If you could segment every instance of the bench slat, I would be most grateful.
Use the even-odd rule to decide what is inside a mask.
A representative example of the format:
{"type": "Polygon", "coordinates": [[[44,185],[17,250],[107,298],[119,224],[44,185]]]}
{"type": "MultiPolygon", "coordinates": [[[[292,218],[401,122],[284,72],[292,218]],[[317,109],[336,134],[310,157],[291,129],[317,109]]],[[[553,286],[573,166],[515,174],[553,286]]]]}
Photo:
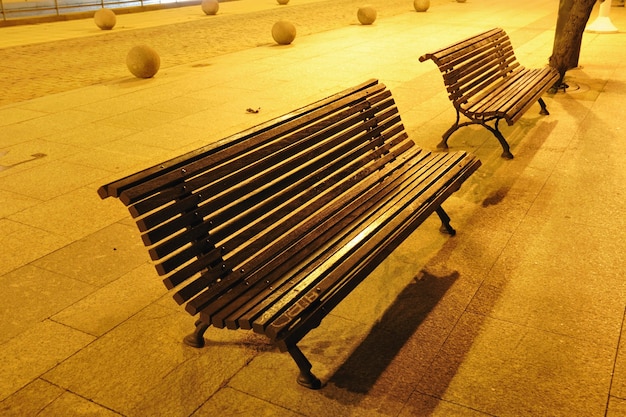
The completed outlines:
{"type": "Polygon", "coordinates": [[[463,102],[469,99],[474,95],[506,76],[518,66],[512,47],[508,38],[495,46],[492,38],[482,41],[480,48],[458,56],[446,64],[440,64],[446,86],[450,94],[450,99],[457,102],[463,102]]]}
{"type": "Polygon", "coordinates": [[[451,59],[450,56],[454,56],[460,52],[463,53],[464,50],[474,47],[474,45],[479,44],[488,39],[494,36],[501,36],[502,28],[495,28],[485,32],[464,40],[460,41],[434,52],[425,54],[418,59],[422,62],[431,59],[441,62],[446,65],[446,61],[451,59]]]}
{"type": "MultiPolygon", "coordinates": [[[[402,192],[397,194],[372,214],[373,218],[367,221],[367,226],[347,236],[335,252],[309,274],[312,282],[300,281],[299,286],[291,291],[278,303],[274,305],[274,309],[281,312],[278,316],[269,310],[266,315],[256,320],[253,326],[257,332],[264,333],[273,340],[281,338],[281,333],[305,316],[316,306],[318,300],[323,303],[326,315],[335,306],[328,301],[338,292],[351,291],[379,262],[371,262],[379,256],[385,257],[403,241],[412,230],[410,219],[417,217],[421,223],[440,203],[434,190],[444,189],[448,183],[454,190],[457,186],[454,179],[466,168],[461,161],[466,155],[458,154],[435,155],[429,169],[402,183],[402,192]],[[297,298],[299,302],[290,299],[297,298]],[[417,207],[422,208],[416,212],[417,207]]],[[[340,294],[343,299],[347,294],[340,294]]]]}
{"type": "MultiPolygon", "coordinates": [[[[206,189],[207,195],[215,195],[228,188],[232,184],[223,178],[226,174],[232,172],[232,167],[246,168],[250,177],[263,167],[263,158],[279,149],[288,147],[305,138],[312,131],[328,129],[332,124],[341,121],[346,122],[336,128],[348,125],[349,120],[344,120],[367,109],[378,98],[374,97],[367,101],[361,100],[359,104],[346,107],[346,102],[337,103],[336,108],[315,112],[315,117],[305,120],[300,119],[298,128],[285,132],[278,133],[273,130],[262,134],[263,139],[257,139],[263,143],[248,143],[248,149],[240,148],[239,155],[232,155],[232,152],[223,152],[198,161],[197,168],[189,167],[185,168],[190,179],[178,181],[186,187],[184,191],[174,187],[162,191],[156,196],[142,200],[133,206],[132,213],[136,216],[140,216],[160,206],[162,201],[174,200],[187,193],[195,192],[200,188],[206,189]],[[311,123],[308,131],[301,128],[304,123],[311,123]],[[213,186],[207,186],[215,180],[211,179],[220,179],[213,186]],[[251,161],[258,161],[251,167],[251,161]],[[229,161],[228,166],[223,163],[229,161]]],[[[142,226],[147,229],[163,220],[159,217],[149,217],[142,220],[142,226]]],[[[382,91],[379,100],[389,97],[389,92],[382,91]]],[[[168,212],[166,212],[160,216],[166,216],[168,212]]],[[[192,206],[196,202],[191,201],[192,206]]]]}
{"type": "Polygon", "coordinates": [[[459,74],[459,79],[463,74],[463,69],[469,67],[484,66],[498,60],[503,61],[514,56],[513,48],[511,42],[507,39],[503,40],[500,45],[494,46],[491,39],[487,39],[478,44],[474,45],[472,49],[463,51],[449,56],[440,60],[441,68],[442,72],[446,75],[447,79],[454,80],[453,75],[459,74]]]}
{"type": "Polygon", "coordinates": [[[474,102],[468,104],[465,109],[468,114],[482,115],[482,117],[493,117],[500,116],[506,119],[508,124],[511,125],[521,117],[528,107],[532,106],[537,100],[554,81],[553,74],[547,67],[543,69],[530,70],[525,69],[506,79],[491,91],[485,92],[474,102]]]}
{"type": "MultiPolygon", "coordinates": [[[[210,316],[219,310],[222,316],[231,314],[223,310],[232,298],[241,296],[243,291],[248,292],[242,295],[249,298],[255,296],[257,292],[273,284],[273,280],[265,278],[269,275],[283,275],[297,263],[302,261],[302,256],[308,256],[301,250],[308,245],[318,245],[331,239],[334,233],[343,227],[342,221],[348,216],[358,215],[358,210],[365,210],[370,204],[375,204],[376,200],[372,199],[364,199],[362,196],[355,200],[351,201],[346,198],[344,206],[337,212],[332,212],[328,207],[320,210],[312,217],[306,221],[315,223],[322,219],[325,219],[324,227],[306,228],[309,232],[304,235],[295,237],[289,235],[284,238],[292,244],[290,246],[282,245],[286,249],[267,262],[257,271],[247,278],[247,285],[244,289],[240,287],[238,292],[231,291],[222,298],[219,303],[213,303],[211,307],[206,307],[208,297],[215,296],[211,288],[187,304],[188,308],[192,306],[198,311],[201,309],[210,316]]],[[[403,141],[407,138],[405,132],[399,132],[398,140],[403,141]]],[[[364,186],[362,182],[358,189],[353,189],[351,193],[356,193],[364,186]]],[[[222,322],[223,318],[217,318],[215,323],[222,322]]],[[[387,166],[384,170],[390,170],[387,166]]]]}
{"type": "MultiPolygon", "coordinates": [[[[184,216],[185,211],[189,211],[188,216],[192,216],[197,212],[199,216],[205,217],[212,213],[212,206],[224,206],[239,198],[240,195],[246,195],[258,188],[260,184],[264,184],[285,174],[286,164],[276,164],[286,158],[291,153],[303,149],[321,140],[323,136],[338,134],[342,130],[351,129],[344,136],[357,133],[372,127],[377,120],[373,119],[375,113],[393,104],[388,100],[375,108],[364,111],[363,107],[358,105],[356,115],[341,113],[334,119],[335,125],[313,126],[317,133],[312,135],[304,134],[298,134],[296,138],[288,137],[270,144],[274,151],[279,150],[276,154],[267,154],[265,149],[244,156],[237,163],[242,168],[226,177],[210,171],[201,175],[200,180],[208,184],[194,195],[187,197],[183,195],[177,203],[163,209],[164,213],[159,212],[138,220],[139,227],[143,229],[152,229],[144,238],[145,244],[155,244],[176,230],[180,230],[188,221],[184,216]],[[223,191],[237,185],[239,195],[232,193],[224,194],[223,191]],[[256,182],[248,181],[243,189],[239,184],[243,179],[256,178],[256,182]],[[265,177],[259,179],[258,174],[268,170],[265,177]],[[253,162],[255,157],[262,158],[259,163],[253,162]],[[160,231],[164,226],[168,230],[160,231]],[[169,219],[175,220],[165,224],[169,219]],[[182,212],[184,217],[178,217],[182,212]],[[365,123],[367,118],[372,120],[365,123]],[[163,223],[163,226],[156,227],[163,223]]],[[[322,152],[321,145],[317,145],[322,152]]]]}
{"type": "Polygon", "coordinates": [[[386,87],[375,79],[371,79],[363,83],[296,110],[279,118],[268,121],[219,141],[189,152],[160,164],[150,167],[111,183],[103,185],[98,189],[98,193],[101,198],[114,197],[119,198],[123,191],[155,178],[166,172],[178,170],[191,162],[205,157],[234,144],[244,142],[250,137],[276,127],[279,122],[285,123],[304,116],[311,112],[322,109],[331,104],[352,97],[357,93],[370,89],[382,90],[386,87]]]}
{"type": "Polygon", "coordinates": [[[535,72],[532,81],[530,78],[525,80],[527,84],[523,87],[526,93],[525,100],[515,100],[506,111],[507,115],[507,123],[511,125],[521,118],[524,113],[541,98],[542,95],[558,80],[559,76],[552,68],[547,67],[535,72]]]}
{"type": "MultiPolygon", "coordinates": [[[[301,127],[303,123],[314,121],[339,108],[349,105],[356,100],[360,100],[371,93],[367,90],[363,90],[353,96],[343,97],[321,108],[311,109],[303,114],[289,115],[286,122],[264,129],[259,132],[254,131],[242,138],[237,135],[229,140],[231,146],[224,146],[221,140],[218,144],[222,145],[217,150],[202,158],[197,159],[190,163],[185,164],[140,184],[122,191],[119,197],[124,204],[130,205],[182,180],[196,175],[198,171],[204,169],[207,163],[216,165],[230,160],[252,148],[262,145],[265,141],[270,140],[278,135],[287,134],[301,127]]],[[[373,86],[370,88],[381,90],[380,86],[373,86]]]]}
{"type": "MultiPolygon", "coordinates": [[[[222,194],[212,199],[189,214],[184,214],[180,217],[176,217],[177,210],[172,213],[173,220],[169,222],[154,228],[147,233],[144,240],[148,244],[154,244],[169,236],[168,232],[179,230],[185,227],[190,217],[198,213],[198,216],[209,219],[210,223],[207,227],[212,229],[225,223],[227,219],[240,214],[249,209],[251,205],[259,202],[253,198],[248,198],[233,205],[243,195],[249,195],[254,193],[262,186],[273,181],[276,183],[270,186],[277,190],[282,190],[279,178],[289,172],[295,163],[307,161],[302,160],[286,164],[281,157],[273,157],[266,160],[271,165],[268,172],[262,176],[255,174],[255,180],[243,183],[248,177],[244,175],[236,175],[238,186],[226,194],[222,194]],[[218,213],[214,211],[214,207],[220,207],[227,205],[231,205],[228,209],[218,213]]],[[[345,144],[351,142],[346,142],[347,134],[343,134],[335,140],[345,144]]],[[[167,255],[168,251],[160,250],[158,246],[153,252],[162,256],[167,255]]],[[[285,200],[291,196],[282,192],[274,197],[285,200]]],[[[296,187],[290,187],[287,192],[292,193],[298,192],[296,187]]],[[[311,169],[318,165],[322,167],[324,160],[316,161],[316,163],[311,169]]],[[[365,127],[374,125],[376,121],[372,119],[372,123],[364,124],[365,127]]],[[[327,145],[322,144],[319,148],[321,153],[327,145]]],[[[184,243],[186,235],[178,236],[184,243]]],[[[197,233],[201,235],[209,230],[201,230],[197,233]]],[[[347,133],[359,133],[355,130],[351,130],[347,133]]],[[[306,184],[300,184],[300,188],[306,188],[306,184]]],[[[364,153],[367,149],[360,149],[364,153]]]]}
{"type": "Polygon", "coordinates": [[[486,89],[488,89],[495,84],[498,84],[502,79],[510,74],[518,65],[513,62],[508,62],[505,64],[511,64],[510,70],[504,71],[500,68],[489,70],[485,72],[479,70],[467,77],[452,84],[448,87],[449,97],[450,100],[457,105],[461,105],[472,99],[476,95],[478,95],[486,89]]]}
{"type": "MultiPolygon", "coordinates": [[[[292,320],[292,325],[287,329],[283,328],[283,335],[277,329],[273,330],[277,335],[273,341],[282,351],[286,351],[289,347],[301,340],[308,332],[310,328],[314,328],[327,313],[350,293],[361,280],[374,270],[375,266],[379,263],[409,235],[415,225],[424,221],[432,212],[434,206],[441,203],[455,191],[464,180],[472,174],[480,163],[474,160],[465,165],[465,170],[459,174],[461,178],[460,182],[455,181],[441,191],[430,206],[425,206],[413,212],[411,220],[413,227],[410,226],[398,229],[396,233],[388,238],[383,244],[379,244],[366,260],[357,265],[336,289],[323,300],[311,306],[309,310],[296,321],[292,320]]],[[[278,326],[282,323],[277,321],[278,326]]]]}
{"type": "MultiPolygon", "coordinates": [[[[334,165],[330,165],[326,170],[337,169],[337,165],[341,163],[346,164],[349,160],[354,159],[353,165],[353,169],[357,169],[359,160],[355,158],[364,153],[370,147],[383,145],[371,140],[390,124],[397,123],[400,121],[397,115],[387,121],[383,119],[381,125],[349,140],[343,135],[339,136],[332,141],[338,146],[333,152],[320,159],[309,164],[315,170],[311,172],[305,171],[315,182],[315,176],[319,176],[325,173],[325,171],[319,171],[318,162],[325,163],[334,161],[334,165]],[[368,146],[359,148],[355,146],[355,141],[365,142],[368,146]],[[350,152],[346,152],[350,148],[355,148],[350,152]]],[[[240,230],[238,238],[235,242],[220,243],[220,246],[237,246],[243,242],[247,241],[250,236],[259,232],[252,229],[248,233],[242,228],[242,224],[248,224],[248,218],[242,217],[239,221],[232,224],[222,230],[216,230],[212,231],[212,239],[219,241],[224,237],[230,235],[236,230],[240,230]]],[[[309,183],[300,181],[294,192],[296,194],[310,188],[309,183]]],[[[274,191],[280,190],[283,193],[282,183],[278,182],[279,188],[274,187],[267,189],[267,194],[274,195],[274,191]]],[[[264,205],[267,200],[257,201],[252,195],[251,199],[260,204],[259,209],[266,210],[268,207],[264,205]]],[[[275,205],[282,205],[284,199],[274,200],[275,205]]],[[[377,155],[371,152],[363,163],[377,155]]],[[[238,216],[242,213],[237,211],[233,213],[229,213],[229,216],[238,216]]],[[[230,191],[236,195],[240,194],[237,187],[230,191]]],[[[352,175],[352,171],[343,170],[345,176],[352,175]]],[[[384,113],[381,117],[386,118],[392,115],[392,113],[384,113]]],[[[201,232],[205,234],[206,222],[201,228],[201,232]]],[[[289,207],[282,207],[282,212],[289,211],[289,207]]],[[[281,213],[275,213],[274,217],[280,218],[281,213]]],[[[251,208],[244,204],[244,209],[249,211],[251,208]]],[[[313,190],[308,190],[309,195],[316,192],[313,190]]],[[[195,229],[191,229],[188,233],[193,234],[195,229]]],[[[284,163],[280,159],[275,163],[284,163]]],[[[385,147],[381,147],[380,152],[384,151],[385,147]]],[[[217,225],[218,228],[220,223],[216,221],[217,225]]],[[[291,199],[294,196],[290,195],[291,199]]]]}
{"type": "MultiPolygon", "coordinates": [[[[149,250],[155,259],[166,256],[173,251],[178,249],[191,240],[199,238],[203,236],[211,230],[215,224],[222,224],[229,218],[236,214],[240,214],[245,209],[249,209],[255,200],[253,199],[247,199],[252,201],[251,203],[233,207],[229,210],[224,211],[213,217],[207,217],[211,223],[203,226],[191,229],[185,234],[180,234],[169,240],[149,250]]],[[[291,187],[285,191],[281,182],[274,185],[263,193],[271,195],[276,194],[274,191],[282,191],[281,196],[281,200],[286,200],[295,196],[299,189],[305,188],[312,185],[319,180],[309,175],[299,188],[291,187]]],[[[350,152],[349,156],[355,157],[365,152],[372,147],[377,145],[373,141],[369,147],[364,147],[350,152]]],[[[204,210],[202,208],[198,211],[203,215],[211,215],[210,211],[204,210]]],[[[346,156],[339,154],[336,158],[343,157],[335,162],[346,161],[346,156]]],[[[323,166],[324,160],[316,161],[316,166],[323,166]]],[[[318,174],[323,175],[325,171],[332,169],[331,165],[318,174]]],[[[380,127],[374,130],[373,132],[378,132],[380,127]]],[[[331,154],[324,159],[332,158],[331,154]]],[[[216,233],[215,237],[217,238],[221,235],[216,233]]],[[[233,224],[232,228],[237,226],[233,224]]],[[[222,230],[221,234],[225,233],[222,230]]]]}
{"type": "MultiPolygon", "coordinates": [[[[271,242],[270,247],[265,250],[251,245],[245,246],[223,263],[226,270],[246,270],[246,276],[254,272],[250,264],[260,265],[291,244],[291,240],[297,239],[298,235],[289,234],[288,231],[293,228],[293,223],[305,221],[331,198],[340,193],[344,193],[349,187],[385,164],[399,152],[403,152],[410,147],[410,143],[404,144],[400,143],[396,148],[382,147],[379,152],[389,151],[387,155],[374,160],[375,153],[354,160],[336,175],[325,180],[326,185],[321,183],[303,193],[302,198],[295,198],[291,206],[286,207],[286,213],[279,213],[280,221],[276,219],[266,219],[266,223],[273,224],[272,228],[266,231],[267,227],[262,222],[255,233],[263,233],[263,239],[256,239],[261,246],[267,242],[271,242]],[[246,265],[239,265],[255,253],[258,254],[246,265]]],[[[212,277],[206,274],[191,284],[193,288],[183,289],[174,297],[180,301],[187,299],[189,295],[194,294],[194,288],[202,287],[212,277]]],[[[401,135],[392,140],[390,145],[397,143],[407,135],[401,135]]],[[[247,242],[248,238],[237,242],[236,246],[247,242]]],[[[301,227],[300,234],[309,229],[301,227]]]]}
{"type": "MultiPolygon", "coordinates": [[[[255,236],[256,245],[250,245],[243,247],[240,251],[229,258],[224,260],[222,269],[244,272],[237,279],[242,279],[254,271],[239,265],[254,254],[258,253],[251,263],[258,265],[260,259],[271,258],[286,245],[291,242],[283,242],[274,240],[295,227],[313,213],[320,206],[324,204],[325,200],[332,197],[326,193],[323,198],[318,198],[306,204],[302,204],[299,199],[295,202],[301,206],[298,210],[294,212],[295,207],[289,207],[291,214],[279,223],[273,224],[271,229],[265,231],[265,225],[261,223],[256,233],[262,234],[263,238],[258,240],[255,236]]],[[[175,297],[177,301],[186,301],[187,298],[193,295],[209,281],[213,278],[209,274],[205,274],[194,282],[179,290],[175,297]]],[[[357,172],[354,176],[333,190],[337,192],[344,192],[353,182],[357,182],[362,176],[368,175],[370,171],[385,163],[385,159],[380,158],[376,165],[369,167],[365,167],[361,172],[357,172]]],[[[287,213],[281,213],[284,217],[287,213]]],[[[298,233],[302,233],[301,229],[298,233]]]]}
{"type": "MultiPolygon", "coordinates": [[[[290,297],[302,291],[310,285],[314,285],[319,276],[315,273],[340,247],[362,231],[365,223],[369,222],[373,216],[385,202],[401,190],[402,184],[407,178],[416,173],[410,173],[410,166],[403,163],[390,168],[389,174],[383,182],[377,182],[368,184],[367,192],[358,197],[365,207],[359,207],[359,211],[351,214],[348,223],[342,224],[341,233],[335,232],[320,252],[308,262],[306,267],[294,276],[292,280],[283,280],[283,285],[276,286],[271,290],[267,290],[256,299],[241,308],[227,319],[227,323],[237,323],[234,325],[246,329],[253,328],[260,333],[264,332],[265,323],[289,305],[290,297]]],[[[430,154],[416,151],[410,158],[418,158],[426,167],[429,159],[433,159],[430,154]]],[[[343,211],[342,202],[338,201],[335,208],[339,212],[343,211]]]]}
{"type": "MultiPolygon", "coordinates": [[[[375,178],[370,177],[361,182],[347,194],[353,199],[336,198],[334,202],[326,207],[321,215],[327,216],[328,227],[318,228],[312,230],[288,253],[281,254],[278,260],[284,259],[288,262],[293,258],[300,264],[308,265],[305,270],[310,268],[319,261],[319,257],[333,245],[347,229],[349,225],[354,223],[382,200],[386,196],[384,187],[381,191],[380,181],[375,178]],[[294,250],[301,245],[311,241],[322,249],[316,253],[307,257],[308,261],[303,261],[303,255],[294,250]]],[[[224,312],[220,312],[213,320],[214,325],[224,321],[229,328],[239,327],[249,329],[254,318],[271,305],[272,301],[282,294],[288,286],[290,281],[299,282],[303,273],[296,270],[286,274],[282,270],[280,274],[281,280],[273,280],[269,283],[259,282],[260,286],[253,291],[245,295],[245,303],[240,303],[241,307],[224,312]]],[[[385,179],[384,183],[389,184],[394,175],[405,172],[410,168],[401,163],[388,165],[379,175],[385,179]]],[[[422,151],[415,148],[415,157],[424,159],[427,155],[422,151]]]]}
{"type": "Polygon", "coordinates": [[[507,78],[503,79],[498,83],[483,91],[463,106],[467,113],[482,114],[487,117],[493,115],[489,113],[500,112],[506,115],[506,109],[509,104],[516,96],[522,98],[525,96],[525,89],[524,85],[527,84],[528,79],[533,77],[533,73],[525,68],[514,73],[510,74],[507,78]]]}
{"type": "Polygon", "coordinates": [[[503,76],[508,72],[508,64],[515,62],[515,58],[512,47],[509,43],[507,48],[496,49],[488,45],[472,53],[460,57],[449,64],[445,65],[445,69],[441,71],[446,85],[462,84],[462,81],[472,75],[483,73],[493,71],[503,76]]]}

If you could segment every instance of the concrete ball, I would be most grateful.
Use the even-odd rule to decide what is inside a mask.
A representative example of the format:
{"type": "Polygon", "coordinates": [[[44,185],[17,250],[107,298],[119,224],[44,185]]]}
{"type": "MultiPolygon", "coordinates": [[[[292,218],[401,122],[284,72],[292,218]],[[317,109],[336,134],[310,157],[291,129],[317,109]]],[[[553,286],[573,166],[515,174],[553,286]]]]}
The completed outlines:
{"type": "Polygon", "coordinates": [[[105,30],[111,30],[115,26],[116,22],[116,16],[112,9],[101,8],[94,13],[94,22],[100,29],[105,30]]]}
{"type": "Polygon", "coordinates": [[[430,6],[430,0],[414,0],[414,7],[417,12],[424,12],[428,10],[430,6]]]}
{"type": "Polygon", "coordinates": [[[273,25],[272,30],[272,37],[278,44],[283,45],[287,45],[291,43],[295,39],[296,35],[296,30],[295,26],[291,23],[287,21],[278,21],[273,25]]]}
{"type": "Polygon", "coordinates": [[[158,72],[160,65],[160,58],[157,52],[147,45],[140,45],[132,48],[128,53],[126,59],[126,63],[129,70],[136,78],[151,78],[158,72]]]}
{"type": "Polygon", "coordinates": [[[289,0],[277,0],[278,4],[283,5],[284,5],[288,4],[289,0]]]}
{"type": "Polygon", "coordinates": [[[364,5],[359,8],[357,13],[357,17],[360,23],[364,25],[371,25],[376,19],[377,15],[377,11],[370,5],[364,5]]]}
{"type": "Polygon", "coordinates": [[[201,5],[201,7],[203,11],[206,15],[216,15],[219,9],[219,4],[218,0],[202,0],[201,5]]]}

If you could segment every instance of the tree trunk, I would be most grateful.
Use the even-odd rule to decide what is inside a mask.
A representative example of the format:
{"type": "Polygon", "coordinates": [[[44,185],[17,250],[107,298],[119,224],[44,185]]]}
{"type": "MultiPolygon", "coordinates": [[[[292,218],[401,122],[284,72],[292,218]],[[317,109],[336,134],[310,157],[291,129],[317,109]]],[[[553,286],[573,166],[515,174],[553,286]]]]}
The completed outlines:
{"type": "MultiPolygon", "coordinates": [[[[559,11],[552,55],[549,60],[549,64],[560,72],[560,78],[552,89],[554,90],[560,86],[567,70],[577,67],[581,44],[584,31],[592,10],[597,0],[560,0],[559,11]]],[[[605,0],[598,0],[601,2],[605,0]]]]}

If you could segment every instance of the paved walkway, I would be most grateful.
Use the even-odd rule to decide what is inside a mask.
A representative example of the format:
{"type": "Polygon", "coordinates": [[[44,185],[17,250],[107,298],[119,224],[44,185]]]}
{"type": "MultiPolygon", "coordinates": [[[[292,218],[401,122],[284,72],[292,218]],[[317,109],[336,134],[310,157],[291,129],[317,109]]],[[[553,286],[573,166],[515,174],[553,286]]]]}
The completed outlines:
{"type": "MultiPolygon", "coordinates": [[[[421,54],[483,30],[502,25],[510,35],[519,61],[528,66],[543,66],[551,53],[557,9],[552,0],[503,0],[433,1],[428,13],[412,12],[411,1],[377,1],[380,17],[373,26],[358,26],[353,0],[297,1],[282,9],[271,0],[242,0],[223,3],[218,17],[199,16],[198,7],[120,16],[116,30],[102,33],[89,20],[0,29],[0,193],[0,381],[0,416],[168,416],[193,417],[216,416],[506,416],[626,416],[626,277],[626,169],[626,63],[626,34],[584,34],[579,68],[569,72],[566,81],[573,86],[568,92],[544,96],[551,116],[538,116],[538,105],[513,126],[502,126],[516,159],[503,161],[499,144],[489,132],[469,126],[450,137],[451,148],[474,152],[484,164],[445,205],[458,233],[453,239],[439,234],[437,218],[430,219],[300,343],[325,387],[314,392],[295,384],[296,368],[291,359],[252,334],[208,329],[206,349],[189,349],[180,339],[192,329],[193,319],[171,299],[153,268],[136,228],[121,202],[97,197],[98,186],[219,139],[374,77],[391,89],[409,135],[422,147],[433,150],[455,117],[435,65],[417,62],[421,54]],[[164,66],[153,79],[132,78],[123,64],[127,48],[139,42],[152,43],[161,54],[164,66]],[[279,17],[295,19],[300,33],[291,46],[274,46],[269,35],[270,25],[279,17]],[[245,112],[247,107],[262,108],[258,115],[245,112]]],[[[617,27],[626,28],[625,8],[614,8],[611,15],[617,27]]]]}
{"type": "MultiPolygon", "coordinates": [[[[16,27],[1,28],[2,32],[12,32],[0,39],[0,73],[6,87],[0,97],[0,105],[34,98],[118,79],[129,74],[124,62],[127,52],[137,44],[150,44],[160,55],[162,68],[168,68],[250,48],[274,43],[269,29],[277,20],[288,20],[296,23],[299,37],[357,23],[355,11],[362,4],[361,0],[322,0],[294,1],[284,7],[273,1],[257,1],[251,7],[245,2],[234,1],[222,3],[218,15],[206,17],[199,6],[194,6],[129,15],[121,14],[117,16],[117,24],[113,31],[100,31],[91,19],[35,25],[32,29],[39,32],[33,44],[24,44],[24,35],[12,37],[12,33],[27,33],[32,28],[16,27]],[[60,33],[66,39],[54,39],[55,27],[63,25],[72,29],[60,33]],[[54,42],[46,41],[49,31],[54,42]]],[[[386,0],[380,8],[380,18],[408,12],[411,5],[405,0],[386,0]]]]}

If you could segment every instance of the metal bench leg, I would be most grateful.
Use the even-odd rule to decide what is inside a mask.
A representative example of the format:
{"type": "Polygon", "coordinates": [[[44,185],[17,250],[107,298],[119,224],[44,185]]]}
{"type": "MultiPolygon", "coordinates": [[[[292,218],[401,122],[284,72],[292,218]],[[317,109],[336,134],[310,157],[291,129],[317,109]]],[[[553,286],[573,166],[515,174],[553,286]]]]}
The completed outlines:
{"type": "Polygon", "coordinates": [[[442,224],[440,230],[442,233],[446,233],[452,236],[456,235],[456,231],[450,224],[450,218],[441,206],[436,209],[436,212],[441,220],[442,224]]]}
{"type": "Polygon", "coordinates": [[[539,97],[538,101],[541,107],[540,115],[548,115],[550,114],[547,109],[547,107],[543,99],[539,97]]]}
{"type": "Polygon", "coordinates": [[[448,146],[447,142],[449,138],[452,134],[453,133],[461,127],[459,124],[460,118],[460,114],[458,110],[456,112],[456,120],[454,124],[442,135],[442,140],[437,146],[437,148],[447,150],[448,146]]]}
{"type": "Polygon", "coordinates": [[[321,382],[311,371],[312,365],[298,347],[294,345],[290,348],[288,350],[294,360],[299,368],[300,372],[297,380],[298,384],[311,389],[321,389],[321,382]]]}
{"type": "Polygon", "coordinates": [[[209,326],[209,325],[198,319],[195,323],[196,328],[195,328],[194,332],[188,335],[183,339],[184,343],[191,347],[200,348],[204,347],[205,344],[204,335],[209,326]]]}
{"type": "Polygon", "coordinates": [[[501,157],[508,159],[513,159],[514,157],[510,150],[509,144],[499,130],[498,126],[499,118],[495,122],[494,127],[489,126],[485,123],[480,123],[491,132],[497,138],[500,143],[503,150],[501,157]]]}
{"type": "MultiPolygon", "coordinates": [[[[502,157],[508,159],[513,159],[513,155],[510,151],[509,145],[504,137],[499,130],[498,125],[500,119],[496,119],[495,122],[494,127],[492,127],[482,120],[477,120],[473,119],[468,122],[459,123],[460,119],[460,114],[458,109],[455,123],[443,134],[441,142],[437,146],[437,148],[447,150],[448,146],[447,142],[449,138],[454,132],[460,128],[474,124],[480,124],[491,132],[499,141],[503,149],[502,157]]],[[[545,108],[545,103],[541,106],[545,108]]]]}

